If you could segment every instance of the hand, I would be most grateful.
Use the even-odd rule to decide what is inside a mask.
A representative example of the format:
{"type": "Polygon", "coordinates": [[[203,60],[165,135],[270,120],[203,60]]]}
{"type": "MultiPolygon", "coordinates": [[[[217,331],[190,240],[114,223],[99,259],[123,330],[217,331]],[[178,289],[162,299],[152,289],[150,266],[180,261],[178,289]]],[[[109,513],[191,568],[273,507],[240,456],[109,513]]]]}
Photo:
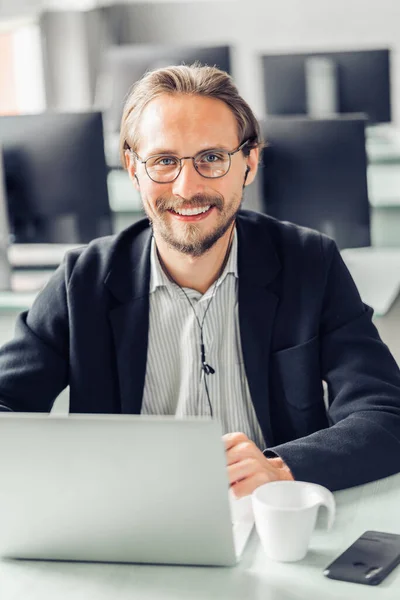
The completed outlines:
{"type": "Polygon", "coordinates": [[[237,498],[243,497],[250,494],[259,486],[269,482],[283,480],[294,480],[293,476],[289,468],[281,458],[266,458],[253,442],[243,433],[236,432],[224,435],[223,439],[225,446],[228,468],[228,475],[231,488],[237,498]]]}

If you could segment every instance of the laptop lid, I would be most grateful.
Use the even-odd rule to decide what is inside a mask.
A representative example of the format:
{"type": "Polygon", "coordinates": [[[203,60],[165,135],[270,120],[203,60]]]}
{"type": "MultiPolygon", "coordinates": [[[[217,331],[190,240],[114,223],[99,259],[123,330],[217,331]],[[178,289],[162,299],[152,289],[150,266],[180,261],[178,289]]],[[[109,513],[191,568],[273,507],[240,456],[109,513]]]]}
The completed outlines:
{"type": "Polygon", "coordinates": [[[1,413],[0,418],[0,471],[2,475],[0,490],[0,556],[18,558],[204,565],[233,565],[236,561],[229,504],[225,454],[218,422],[202,418],[178,420],[173,417],[156,417],[125,415],[84,415],[56,416],[1,413]]]}

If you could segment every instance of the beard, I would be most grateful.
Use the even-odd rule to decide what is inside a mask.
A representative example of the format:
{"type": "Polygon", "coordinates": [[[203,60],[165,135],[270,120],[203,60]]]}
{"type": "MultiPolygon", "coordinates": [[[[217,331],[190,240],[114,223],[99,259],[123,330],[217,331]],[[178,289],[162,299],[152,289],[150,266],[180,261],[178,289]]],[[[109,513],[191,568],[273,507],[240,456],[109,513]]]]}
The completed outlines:
{"type": "Polygon", "coordinates": [[[150,214],[145,202],[142,203],[155,233],[159,235],[170,247],[184,254],[194,257],[199,257],[212,248],[215,244],[228,230],[235,220],[243,199],[243,197],[238,204],[236,195],[226,205],[222,196],[212,196],[204,194],[196,194],[189,200],[184,200],[170,195],[158,197],[155,202],[155,212],[150,214]],[[180,222],[180,232],[176,233],[167,214],[169,210],[179,210],[183,208],[201,207],[212,206],[218,213],[219,217],[218,222],[212,231],[204,234],[199,226],[195,223],[180,222]]]}

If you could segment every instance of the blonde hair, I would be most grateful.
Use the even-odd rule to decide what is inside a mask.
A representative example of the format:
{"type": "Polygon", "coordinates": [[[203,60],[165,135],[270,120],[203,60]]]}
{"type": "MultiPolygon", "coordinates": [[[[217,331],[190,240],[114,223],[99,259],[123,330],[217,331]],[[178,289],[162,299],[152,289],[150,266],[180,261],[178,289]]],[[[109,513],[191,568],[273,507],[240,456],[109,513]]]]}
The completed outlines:
{"type": "Polygon", "coordinates": [[[127,149],[136,149],[138,144],[138,125],[144,109],[152,100],[163,94],[180,94],[204,96],[221,100],[229,107],[236,118],[239,142],[250,140],[242,151],[248,154],[251,148],[262,146],[260,127],[251,109],[244,99],[240,96],[237,88],[229,74],[215,67],[203,66],[198,63],[191,65],[170,66],[148,72],[137,82],[133,86],[126,101],[121,122],[120,139],[120,156],[122,164],[126,169],[125,153],[127,149]]]}

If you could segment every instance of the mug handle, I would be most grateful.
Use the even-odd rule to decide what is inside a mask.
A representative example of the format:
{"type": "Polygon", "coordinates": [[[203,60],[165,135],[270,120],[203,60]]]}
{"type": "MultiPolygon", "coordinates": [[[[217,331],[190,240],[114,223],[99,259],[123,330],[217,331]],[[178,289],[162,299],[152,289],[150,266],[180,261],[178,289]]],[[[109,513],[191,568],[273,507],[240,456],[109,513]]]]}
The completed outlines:
{"type": "Polygon", "coordinates": [[[328,515],[327,524],[327,530],[330,530],[332,527],[334,522],[336,510],[336,506],[334,497],[332,493],[326,488],[320,485],[314,484],[314,493],[316,494],[317,498],[316,506],[319,508],[319,506],[325,506],[327,510],[328,515]]]}

